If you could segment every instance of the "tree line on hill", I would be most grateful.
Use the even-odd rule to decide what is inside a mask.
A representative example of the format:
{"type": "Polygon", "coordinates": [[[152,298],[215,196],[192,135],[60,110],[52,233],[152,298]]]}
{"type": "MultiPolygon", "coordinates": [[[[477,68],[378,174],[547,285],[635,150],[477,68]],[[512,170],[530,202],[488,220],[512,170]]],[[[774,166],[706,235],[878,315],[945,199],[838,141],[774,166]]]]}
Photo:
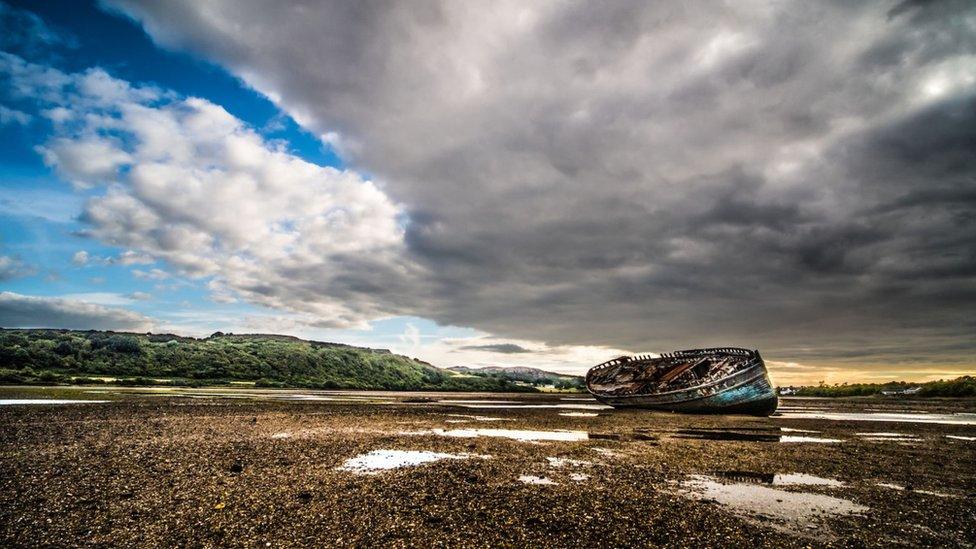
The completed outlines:
{"type": "Polygon", "coordinates": [[[886,393],[896,394],[901,393],[922,397],[967,397],[976,396],[976,377],[970,376],[963,376],[949,380],[941,380],[923,383],[912,383],[906,382],[835,384],[829,385],[822,383],[816,386],[805,386],[796,388],[794,394],[798,396],[833,397],[871,396],[886,393]]]}
{"type": "Polygon", "coordinates": [[[414,359],[388,352],[339,344],[308,341],[288,336],[216,334],[202,339],[164,334],[141,334],[112,332],[33,329],[0,329],[0,384],[82,384],[111,383],[123,385],[170,385],[193,386],[228,384],[232,382],[254,382],[256,386],[339,389],[470,391],[509,391],[530,392],[535,390],[501,376],[462,376],[414,359]]]}

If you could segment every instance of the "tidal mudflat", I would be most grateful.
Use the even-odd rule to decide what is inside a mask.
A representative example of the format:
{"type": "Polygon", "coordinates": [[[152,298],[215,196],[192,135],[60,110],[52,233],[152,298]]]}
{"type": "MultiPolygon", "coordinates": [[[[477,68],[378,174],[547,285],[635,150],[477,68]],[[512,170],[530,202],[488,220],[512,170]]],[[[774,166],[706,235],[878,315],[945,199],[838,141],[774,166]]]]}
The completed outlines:
{"type": "Polygon", "coordinates": [[[976,404],[964,400],[785,399],[783,414],[769,418],[682,415],[605,409],[583,396],[233,390],[229,389],[0,388],[0,546],[434,546],[675,546],[805,546],[976,545],[976,404]]]}

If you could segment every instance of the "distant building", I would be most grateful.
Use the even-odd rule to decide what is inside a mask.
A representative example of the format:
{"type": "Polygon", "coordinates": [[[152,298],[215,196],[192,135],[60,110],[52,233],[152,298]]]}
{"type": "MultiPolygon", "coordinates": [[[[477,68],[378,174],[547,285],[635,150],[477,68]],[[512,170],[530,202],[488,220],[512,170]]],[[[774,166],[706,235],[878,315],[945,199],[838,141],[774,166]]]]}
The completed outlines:
{"type": "Polygon", "coordinates": [[[798,389],[792,386],[787,387],[780,387],[778,390],[778,394],[781,396],[785,396],[794,395],[798,393],[798,389]]]}

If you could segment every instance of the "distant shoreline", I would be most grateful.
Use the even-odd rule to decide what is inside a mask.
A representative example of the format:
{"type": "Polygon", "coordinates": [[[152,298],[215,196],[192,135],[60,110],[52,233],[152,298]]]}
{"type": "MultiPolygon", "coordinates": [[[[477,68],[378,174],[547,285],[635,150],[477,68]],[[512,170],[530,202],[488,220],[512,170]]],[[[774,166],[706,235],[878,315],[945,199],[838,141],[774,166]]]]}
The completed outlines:
{"type": "Polygon", "coordinates": [[[52,329],[0,329],[0,385],[65,385],[179,387],[252,387],[256,388],[498,392],[580,392],[585,390],[582,378],[527,368],[486,371],[473,370],[461,372],[437,367],[421,360],[393,353],[386,349],[372,349],[270,334],[236,334],[217,332],[204,339],[164,334],[52,329]]]}

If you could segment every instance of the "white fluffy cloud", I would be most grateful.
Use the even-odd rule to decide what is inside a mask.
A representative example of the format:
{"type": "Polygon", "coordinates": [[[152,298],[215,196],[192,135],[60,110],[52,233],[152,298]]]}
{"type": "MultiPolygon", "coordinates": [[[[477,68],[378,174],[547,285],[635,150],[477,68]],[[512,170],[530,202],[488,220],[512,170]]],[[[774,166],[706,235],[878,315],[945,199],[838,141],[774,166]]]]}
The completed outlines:
{"type": "MultiPolygon", "coordinates": [[[[0,292],[0,326],[11,328],[48,328],[113,330],[143,332],[151,330],[153,326],[151,319],[137,313],[94,303],[88,300],[57,297],[47,297],[27,296],[11,292],[0,292]]],[[[95,301],[104,301],[104,296],[94,296],[95,301]]]]}
{"type": "MultiPolygon", "coordinates": [[[[398,219],[401,210],[378,186],[355,173],[309,163],[268,142],[221,107],[200,98],[181,98],[151,87],[132,86],[96,68],[80,74],[65,74],[6,55],[3,66],[15,89],[41,97],[56,111],[56,135],[39,148],[46,162],[79,188],[104,187],[104,192],[88,201],[83,215],[88,234],[104,242],[131,249],[116,258],[98,259],[102,263],[145,264],[160,259],[183,275],[209,278],[219,300],[238,295],[258,304],[306,315],[312,324],[330,326],[356,326],[390,310],[365,289],[356,289],[359,270],[403,269],[403,230],[398,219]]],[[[132,271],[137,278],[164,280],[169,274],[159,268],[132,271]]],[[[93,259],[82,250],[72,260],[79,266],[93,259]]]]}

